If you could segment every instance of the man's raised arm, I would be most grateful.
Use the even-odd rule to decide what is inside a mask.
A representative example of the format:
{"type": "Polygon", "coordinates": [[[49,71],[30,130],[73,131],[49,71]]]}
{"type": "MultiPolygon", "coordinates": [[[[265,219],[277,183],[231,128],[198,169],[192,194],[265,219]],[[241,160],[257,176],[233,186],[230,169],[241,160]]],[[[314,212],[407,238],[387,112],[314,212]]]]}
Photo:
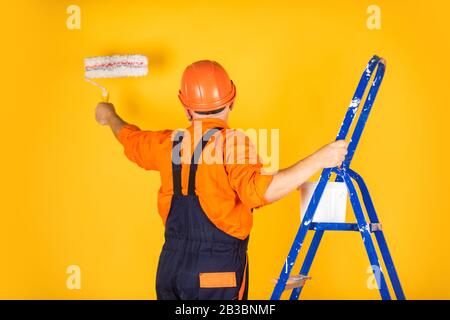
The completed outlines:
{"type": "Polygon", "coordinates": [[[114,105],[110,103],[100,102],[97,106],[95,116],[98,123],[102,125],[108,125],[111,129],[116,137],[117,139],[119,133],[123,126],[127,125],[127,123],[119,117],[115,111],[114,105]]]}
{"type": "Polygon", "coordinates": [[[326,145],[308,157],[287,168],[281,170],[274,175],[271,183],[268,187],[264,196],[267,201],[272,202],[282,198],[292,191],[296,189],[305,182],[320,169],[340,166],[347,153],[347,141],[341,140],[326,145]]]}

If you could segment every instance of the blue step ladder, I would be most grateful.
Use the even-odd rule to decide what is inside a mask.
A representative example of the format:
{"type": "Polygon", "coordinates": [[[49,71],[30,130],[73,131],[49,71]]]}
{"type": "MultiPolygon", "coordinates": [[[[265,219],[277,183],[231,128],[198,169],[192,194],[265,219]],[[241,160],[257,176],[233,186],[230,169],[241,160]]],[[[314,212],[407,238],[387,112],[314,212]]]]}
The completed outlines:
{"type": "Polygon", "coordinates": [[[384,75],[386,66],[385,60],[375,55],[371,58],[364,71],[336,138],[336,140],[346,139],[351,126],[370,80],[376,68],[376,73],[371,83],[369,91],[350,140],[346,157],[340,167],[323,169],[319,182],[313,194],[278,279],[271,297],[272,300],[280,300],[283,291],[292,289],[290,300],[298,300],[302,289],[304,281],[297,286],[287,285],[288,280],[291,284],[293,279],[305,279],[307,276],[325,230],[344,231],[359,231],[362,237],[364,245],[372,267],[382,300],[390,300],[391,296],[386,282],[385,275],[381,267],[371,234],[374,233],[396,297],[400,300],[406,299],[403,291],[378,218],[373,203],[366,185],[362,177],[349,167],[384,75]],[[349,192],[350,200],[356,219],[357,223],[326,223],[312,222],[316,210],[327,183],[332,173],[336,174],[336,181],[345,183],[349,192]],[[301,268],[299,275],[289,278],[293,267],[305,239],[308,230],[314,230],[314,235],[301,268]],[[354,182],[359,188],[369,221],[366,218],[354,182]]]}

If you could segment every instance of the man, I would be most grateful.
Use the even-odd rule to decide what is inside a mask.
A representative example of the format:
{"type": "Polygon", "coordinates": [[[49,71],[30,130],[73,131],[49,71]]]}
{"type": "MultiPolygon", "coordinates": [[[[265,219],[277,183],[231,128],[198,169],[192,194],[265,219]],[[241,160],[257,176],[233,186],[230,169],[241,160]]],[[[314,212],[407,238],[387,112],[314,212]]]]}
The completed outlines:
{"type": "Polygon", "coordinates": [[[313,154],[291,166],[271,175],[261,173],[262,164],[252,157],[254,149],[247,139],[235,139],[243,136],[228,128],[227,121],[236,96],[236,88],[223,67],[214,61],[205,60],[196,62],[187,67],[183,74],[179,96],[191,125],[185,130],[141,131],[138,127],[128,124],[117,115],[112,104],[98,103],[96,110],[96,119],[100,124],[110,126],[114,134],[123,145],[127,157],[144,169],[160,171],[161,185],[158,196],[158,208],[165,227],[165,241],[159,260],[156,283],[157,299],[247,299],[248,273],[247,246],[252,223],[252,210],[280,199],[300,186],[319,170],[340,165],[347,152],[347,143],[343,141],[334,142],[323,147],[313,154]],[[223,159],[218,162],[202,161],[201,155],[206,153],[207,146],[213,146],[216,159],[223,159]],[[200,127],[201,139],[195,139],[195,130],[200,127]]]}

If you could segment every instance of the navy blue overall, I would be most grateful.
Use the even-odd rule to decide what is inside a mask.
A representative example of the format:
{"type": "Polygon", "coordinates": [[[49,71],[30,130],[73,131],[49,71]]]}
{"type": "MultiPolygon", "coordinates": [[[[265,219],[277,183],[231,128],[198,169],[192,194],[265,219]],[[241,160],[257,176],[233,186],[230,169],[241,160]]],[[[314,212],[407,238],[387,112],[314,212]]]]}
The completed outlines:
{"type": "Polygon", "coordinates": [[[195,148],[190,165],[188,192],[187,196],[182,194],[181,179],[181,144],[183,137],[183,132],[178,132],[174,139],[172,150],[173,195],[170,209],[165,226],[165,242],[159,260],[156,283],[157,299],[203,300],[210,299],[220,300],[247,299],[248,283],[247,248],[248,236],[244,241],[227,234],[216,227],[209,219],[201,207],[198,197],[195,192],[195,181],[198,161],[203,150],[212,135],[223,128],[214,128],[206,132],[201,141],[195,148]],[[207,275],[213,277],[219,273],[225,273],[236,277],[234,286],[229,284],[224,286],[211,284],[201,285],[200,277],[207,275]]]}

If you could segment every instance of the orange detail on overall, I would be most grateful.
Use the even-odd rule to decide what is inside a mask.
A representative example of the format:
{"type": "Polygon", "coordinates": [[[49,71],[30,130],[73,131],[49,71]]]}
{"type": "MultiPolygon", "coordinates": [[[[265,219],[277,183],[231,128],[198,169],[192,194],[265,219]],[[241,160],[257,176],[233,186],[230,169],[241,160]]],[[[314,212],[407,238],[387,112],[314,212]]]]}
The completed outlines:
{"type": "Polygon", "coordinates": [[[200,283],[200,288],[232,288],[236,287],[236,272],[211,272],[207,273],[199,273],[200,283]]]}
{"type": "Polygon", "coordinates": [[[246,258],[245,269],[244,267],[243,278],[242,283],[239,291],[239,295],[238,299],[241,300],[243,300],[244,293],[245,293],[247,278],[248,259],[248,254],[247,254],[246,258]]]}

